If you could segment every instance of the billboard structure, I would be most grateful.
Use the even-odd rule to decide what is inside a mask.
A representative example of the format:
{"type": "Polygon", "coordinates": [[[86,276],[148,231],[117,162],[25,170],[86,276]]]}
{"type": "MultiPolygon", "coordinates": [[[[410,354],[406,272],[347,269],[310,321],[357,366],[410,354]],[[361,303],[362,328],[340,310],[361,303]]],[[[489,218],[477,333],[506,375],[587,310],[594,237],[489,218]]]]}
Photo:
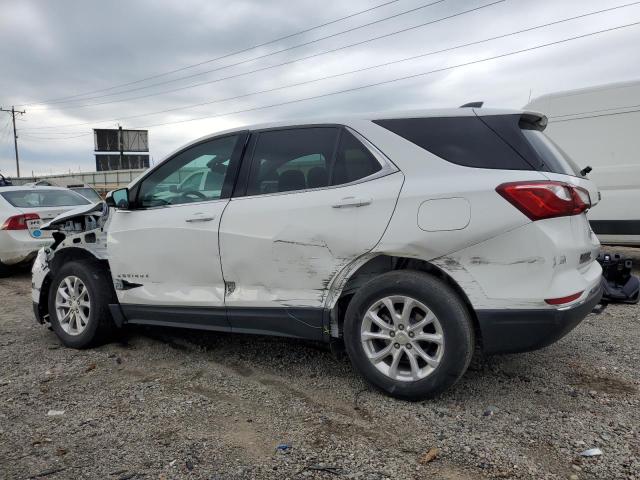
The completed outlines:
{"type": "Polygon", "coordinates": [[[101,171],[132,169],[149,168],[148,130],[129,130],[120,128],[116,129],[94,129],[94,148],[96,163],[96,170],[101,171]]]}

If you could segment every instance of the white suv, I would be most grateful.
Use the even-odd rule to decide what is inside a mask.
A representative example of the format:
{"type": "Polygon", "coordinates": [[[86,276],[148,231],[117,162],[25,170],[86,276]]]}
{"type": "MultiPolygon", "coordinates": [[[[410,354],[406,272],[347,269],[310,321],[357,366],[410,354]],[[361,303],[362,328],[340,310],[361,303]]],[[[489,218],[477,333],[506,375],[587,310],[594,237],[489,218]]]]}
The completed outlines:
{"type": "Polygon", "coordinates": [[[280,335],[344,345],[355,368],[372,384],[393,396],[416,400],[432,396],[453,384],[465,372],[476,346],[488,353],[525,351],[543,347],[559,339],[579,323],[599,301],[601,268],[595,260],[600,247],[584,213],[599,198],[597,189],[562,151],[544,136],[545,116],[530,112],[463,108],[248,127],[204,137],[177,151],[124,189],[114,191],[107,197],[109,208],[99,205],[57,218],[46,227],[54,230],[55,244],[41,251],[33,268],[33,301],[37,319],[49,323],[65,345],[78,348],[105,341],[113,328],[128,324],[159,325],[231,332],[280,335]],[[213,172],[191,189],[174,188],[195,172],[213,172]]]}

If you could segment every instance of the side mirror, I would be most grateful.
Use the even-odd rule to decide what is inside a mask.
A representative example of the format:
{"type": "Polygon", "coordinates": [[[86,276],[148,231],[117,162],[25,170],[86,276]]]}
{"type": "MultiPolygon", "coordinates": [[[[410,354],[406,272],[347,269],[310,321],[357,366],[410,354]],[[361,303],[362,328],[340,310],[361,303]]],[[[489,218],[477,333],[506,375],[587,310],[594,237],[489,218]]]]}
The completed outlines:
{"type": "Polygon", "coordinates": [[[130,207],[129,196],[129,192],[127,188],[123,188],[121,189],[115,190],[108,193],[105,199],[105,201],[109,207],[112,207],[123,210],[128,210],[130,207]]]}
{"type": "Polygon", "coordinates": [[[178,190],[178,185],[170,185],[169,190],[172,193],[178,193],[179,189],[178,190]]]}

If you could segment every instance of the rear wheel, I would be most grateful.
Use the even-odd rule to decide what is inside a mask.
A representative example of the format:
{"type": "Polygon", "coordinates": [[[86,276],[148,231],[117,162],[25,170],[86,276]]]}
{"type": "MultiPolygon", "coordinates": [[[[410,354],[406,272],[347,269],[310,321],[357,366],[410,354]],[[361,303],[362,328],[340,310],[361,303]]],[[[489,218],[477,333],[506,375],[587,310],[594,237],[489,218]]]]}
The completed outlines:
{"type": "Polygon", "coordinates": [[[55,275],[51,284],[48,301],[50,322],[54,331],[66,346],[74,348],[85,348],[96,344],[103,343],[109,340],[114,328],[108,305],[115,301],[115,294],[109,276],[102,266],[96,262],[88,261],[73,261],[62,266],[55,275]]]}
{"type": "Polygon", "coordinates": [[[397,271],[384,274],[364,285],[352,299],[347,310],[344,325],[344,336],[346,349],[353,364],[371,384],[393,396],[410,400],[417,400],[433,397],[455,383],[467,369],[474,349],[474,342],[472,322],[466,306],[452,288],[435,277],[421,272],[407,271],[397,271]]]}

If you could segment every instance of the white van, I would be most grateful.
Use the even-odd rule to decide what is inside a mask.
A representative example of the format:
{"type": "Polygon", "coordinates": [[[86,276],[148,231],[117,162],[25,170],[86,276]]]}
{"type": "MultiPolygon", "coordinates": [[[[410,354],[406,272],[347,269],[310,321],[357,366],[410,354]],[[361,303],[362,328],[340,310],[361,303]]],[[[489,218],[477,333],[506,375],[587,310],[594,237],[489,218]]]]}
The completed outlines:
{"type": "Polygon", "coordinates": [[[525,110],[542,111],[548,118],[548,125],[544,132],[583,168],[590,165],[593,169],[587,176],[596,183],[601,193],[601,202],[589,211],[588,215],[592,228],[602,243],[633,245],[640,246],[640,80],[555,93],[538,97],[525,106],[525,110]]]}

